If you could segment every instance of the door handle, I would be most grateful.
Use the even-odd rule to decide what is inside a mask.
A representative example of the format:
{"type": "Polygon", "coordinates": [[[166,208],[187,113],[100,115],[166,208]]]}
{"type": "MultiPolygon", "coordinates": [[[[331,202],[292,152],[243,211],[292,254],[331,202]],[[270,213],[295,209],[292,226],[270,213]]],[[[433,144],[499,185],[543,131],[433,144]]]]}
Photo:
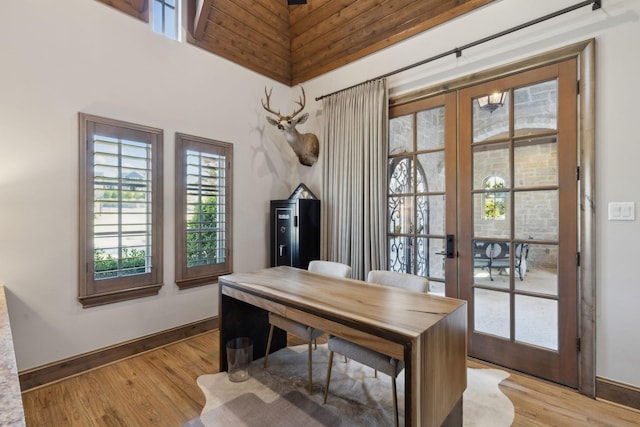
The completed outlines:
{"type": "Polygon", "coordinates": [[[453,234],[447,234],[446,237],[446,257],[449,258],[454,258],[455,252],[455,239],[453,234]]]}
{"type": "Polygon", "coordinates": [[[285,255],[286,251],[286,245],[279,245],[279,256],[281,257],[285,255]]]}
{"type": "Polygon", "coordinates": [[[453,234],[449,234],[447,235],[446,236],[446,240],[445,251],[435,253],[435,254],[440,255],[446,256],[448,258],[454,258],[455,254],[455,239],[453,234]]]}
{"type": "Polygon", "coordinates": [[[447,234],[446,237],[446,250],[441,252],[437,252],[436,254],[445,256],[448,258],[454,258],[455,256],[455,239],[453,234],[447,234]]]}

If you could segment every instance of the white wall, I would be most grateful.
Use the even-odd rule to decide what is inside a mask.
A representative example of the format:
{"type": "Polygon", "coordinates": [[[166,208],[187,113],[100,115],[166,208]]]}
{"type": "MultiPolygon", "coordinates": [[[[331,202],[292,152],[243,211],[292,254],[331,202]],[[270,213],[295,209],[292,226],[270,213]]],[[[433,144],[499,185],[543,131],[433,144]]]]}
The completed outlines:
{"type": "Polygon", "coordinates": [[[179,291],[174,282],[174,133],[179,132],[234,143],[234,269],[239,272],[268,266],[268,200],[287,197],[294,188],[289,183],[298,179],[297,160],[283,144],[280,135],[266,123],[260,101],[265,85],[274,87],[273,101],[290,102],[290,89],[191,45],[175,42],[153,33],[150,26],[96,1],[80,0],[51,1],[25,0],[0,3],[0,282],[6,286],[18,366],[22,370],[216,315],[217,311],[217,285],[179,291]],[[78,217],[78,111],[164,129],[165,238],[164,243],[164,286],[157,296],[83,310],[77,299],[78,217]]]}
{"type": "MultiPolygon", "coordinates": [[[[6,286],[19,370],[28,368],[217,314],[217,287],[206,287],[178,292],[173,281],[173,138],[176,131],[234,143],[235,167],[234,268],[241,272],[268,265],[267,234],[268,200],[287,197],[299,182],[304,182],[321,198],[321,160],[312,168],[301,166],[275,130],[266,124],[259,101],[265,85],[274,87],[273,102],[286,111],[285,101],[297,98],[297,92],[184,43],[175,43],[153,34],[147,25],[97,2],[84,0],[45,1],[0,2],[0,281],[6,286]],[[81,111],[165,129],[165,284],[159,296],[84,310],[76,300],[78,148],[77,113],[81,111]],[[156,88],[172,80],[165,93],[156,88]]],[[[430,85],[593,37],[597,40],[596,202],[597,206],[597,375],[640,387],[640,350],[639,313],[635,306],[640,297],[635,256],[640,235],[640,222],[607,222],[607,202],[640,200],[639,139],[635,131],[640,63],[636,50],[640,34],[639,1],[603,0],[604,9],[593,12],[588,7],[464,52],[462,58],[451,56],[390,78],[393,94],[430,85]]],[[[302,129],[319,133],[322,145],[321,104],[312,98],[369,79],[576,3],[572,0],[503,0],[304,84],[311,120],[302,129]]]]}
{"type": "MultiPolygon", "coordinates": [[[[598,376],[640,387],[640,312],[637,307],[640,296],[640,280],[636,260],[640,238],[640,221],[616,222],[607,220],[607,203],[614,201],[629,201],[637,203],[640,199],[640,168],[637,161],[640,156],[640,139],[637,128],[638,100],[640,96],[636,79],[640,74],[640,57],[637,53],[637,44],[640,39],[640,1],[604,0],[602,10],[594,11],[586,7],[546,22],[465,51],[461,57],[450,56],[391,77],[389,83],[392,95],[431,85],[531,56],[592,38],[596,39],[596,181],[597,228],[596,241],[597,271],[597,345],[596,360],[598,376]]],[[[381,75],[575,4],[575,0],[502,0],[378,53],[305,83],[306,91],[314,96],[320,96],[381,75]]],[[[321,104],[317,103],[319,110],[314,116],[321,123],[321,104]]]]}

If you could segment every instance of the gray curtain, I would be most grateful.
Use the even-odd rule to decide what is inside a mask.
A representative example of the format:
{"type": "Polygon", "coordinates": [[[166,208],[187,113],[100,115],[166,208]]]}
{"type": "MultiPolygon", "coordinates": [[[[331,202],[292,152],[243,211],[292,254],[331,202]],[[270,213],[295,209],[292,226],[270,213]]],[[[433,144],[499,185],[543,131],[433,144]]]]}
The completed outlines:
{"type": "Polygon", "coordinates": [[[323,99],[324,130],[324,140],[321,145],[323,168],[322,245],[322,258],[351,265],[353,278],[365,279],[367,272],[373,269],[386,269],[387,261],[386,223],[388,94],[386,78],[365,83],[330,96],[323,99]]]}

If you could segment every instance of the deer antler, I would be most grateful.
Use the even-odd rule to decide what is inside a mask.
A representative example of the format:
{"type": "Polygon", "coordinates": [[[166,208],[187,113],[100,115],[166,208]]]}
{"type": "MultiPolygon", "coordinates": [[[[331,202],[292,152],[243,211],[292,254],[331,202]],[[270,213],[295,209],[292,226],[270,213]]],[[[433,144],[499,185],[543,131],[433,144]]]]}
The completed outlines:
{"type": "Polygon", "coordinates": [[[294,109],[293,113],[289,116],[282,116],[279,110],[277,112],[270,107],[270,99],[272,92],[272,87],[268,92],[265,86],[266,103],[262,98],[261,100],[263,108],[267,111],[279,117],[280,119],[287,118],[290,120],[294,118],[304,109],[306,102],[306,95],[303,87],[301,85],[302,95],[299,99],[299,101],[293,101],[301,107],[298,109],[294,109]]]}
{"type": "Polygon", "coordinates": [[[272,88],[270,89],[268,93],[267,92],[266,86],[265,85],[266,105],[265,104],[264,100],[261,99],[262,105],[265,110],[279,117],[280,118],[282,117],[279,111],[277,112],[271,109],[270,106],[270,97],[272,92],[272,88]]]}
{"type": "Polygon", "coordinates": [[[290,117],[292,119],[304,109],[306,102],[306,97],[304,89],[301,85],[302,95],[299,99],[300,100],[295,102],[299,105],[300,105],[300,109],[294,111],[290,117]]]}

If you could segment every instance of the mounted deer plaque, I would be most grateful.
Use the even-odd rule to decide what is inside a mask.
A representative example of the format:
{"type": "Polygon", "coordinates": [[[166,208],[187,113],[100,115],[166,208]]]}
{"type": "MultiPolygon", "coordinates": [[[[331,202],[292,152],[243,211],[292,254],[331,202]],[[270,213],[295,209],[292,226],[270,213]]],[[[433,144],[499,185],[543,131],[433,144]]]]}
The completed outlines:
{"type": "Polygon", "coordinates": [[[302,164],[306,166],[312,166],[317,160],[319,152],[319,142],[317,136],[311,133],[299,133],[295,127],[299,124],[304,123],[308,117],[308,113],[303,114],[296,119],[295,117],[305,108],[306,96],[304,90],[301,85],[302,95],[296,103],[301,107],[293,111],[291,115],[283,115],[278,111],[273,110],[270,106],[270,98],[272,90],[267,91],[265,86],[266,103],[261,99],[263,108],[270,113],[277,116],[277,120],[268,116],[266,118],[269,123],[277,127],[284,135],[286,140],[293,150],[302,164]]]}

